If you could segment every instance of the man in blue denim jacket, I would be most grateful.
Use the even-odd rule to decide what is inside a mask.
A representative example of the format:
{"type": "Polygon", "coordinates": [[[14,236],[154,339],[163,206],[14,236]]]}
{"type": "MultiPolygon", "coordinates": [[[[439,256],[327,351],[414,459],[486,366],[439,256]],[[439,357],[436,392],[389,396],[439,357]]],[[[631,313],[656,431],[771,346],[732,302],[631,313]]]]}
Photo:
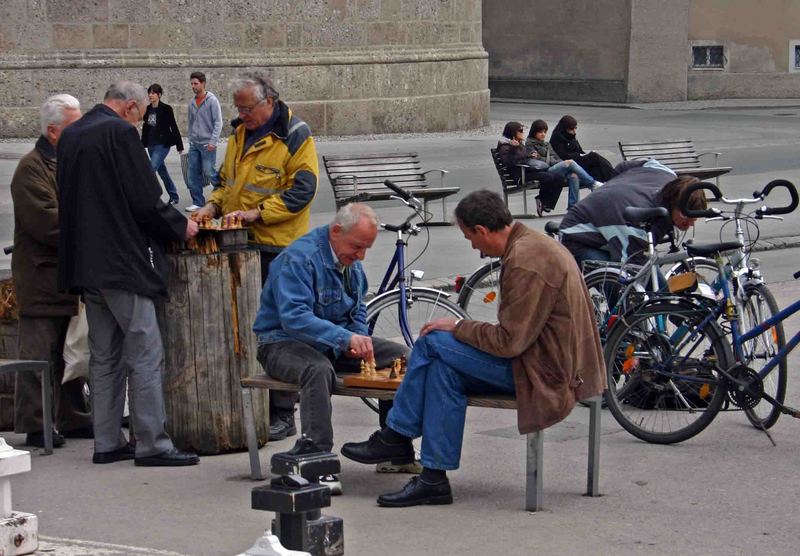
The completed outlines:
{"type": "Polygon", "coordinates": [[[330,451],[333,446],[333,433],[331,421],[331,396],[337,372],[359,372],[361,360],[375,360],[377,368],[387,367],[393,359],[408,354],[408,347],[383,339],[369,336],[364,299],[368,285],[361,261],[377,236],[378,220],[373,210],[364,204],[352,203],[339,210],[331,224],[314,229],[291,244],[272,262],[267,280],[262,291],[260,306],[253,329],[258,338],[258,359],[268,375],[275,379],[301,385],[300,411],[302,431],[323,450],[330,451]]]}

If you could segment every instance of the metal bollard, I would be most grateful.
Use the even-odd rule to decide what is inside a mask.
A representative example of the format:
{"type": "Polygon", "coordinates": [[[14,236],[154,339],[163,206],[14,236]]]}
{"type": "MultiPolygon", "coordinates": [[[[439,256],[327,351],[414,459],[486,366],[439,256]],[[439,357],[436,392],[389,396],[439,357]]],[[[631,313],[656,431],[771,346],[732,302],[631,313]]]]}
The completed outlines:
{"type": "Polygon", "coordinates": [[[272,479],[269,485],[252,488],[252,509],[277,512],[272,529],[286,549],[307,551],[314,556],[335,556],[344,555],[343,520],[337,517],[322,515],[321,508],[330,506],[331,500],[330,488],[319,484],[319,476],[340,472],[341,465],[338,458],[334,453],[321,451],[311,440],[304,436],[299,439],[291,450],[273,455],[271,459],[271,472],[278,477],[272,479]]]}

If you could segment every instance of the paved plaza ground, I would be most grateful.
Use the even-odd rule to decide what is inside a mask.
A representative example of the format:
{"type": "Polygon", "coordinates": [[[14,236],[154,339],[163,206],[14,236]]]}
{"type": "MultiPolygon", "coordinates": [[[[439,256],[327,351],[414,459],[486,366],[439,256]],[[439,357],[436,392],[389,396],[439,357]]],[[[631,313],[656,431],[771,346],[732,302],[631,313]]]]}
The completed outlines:
{"type": "MultiPolygon", "coordinates": [[[[764,434],[751,427],[741,412],[724,413],[701,435],[676,446],[650,446],[628,435],[604,410],[601,455],[601,498],[585,498],[588,409],[578,407],[568,418],[545,433],[544,512],[524,512],[525,441],[516,431],[514,412],[472,408],[468,413],[461,469],[450,475],[456,501],[452,506],[399,509],[379,509],[374,502],[379,493],[401,487],[408,476],[377,475],[372,467],[342,461],[344,492],[325,513],[343,517],[347,555],[626,554],[796,554],[800,541],[800,519],[795,508],[800,497],[800,422],[784,415],[772,430],[777,446],[773,448],[764,434]]],[[[136,468],[131,461],[102,466],[91,465],[92,441],[72,440],[50,457],[33,450],[33,471],[13,481],[14,509],[38,514],[43,554],[231,556],[248,548],[270,522],[271,514],[250,510],[250,482],[246,452],[204,457],[199,466],[186,468],[136,468]]],[[[800,181],[797,138],[800,133],[800,102],[682,104],[639,109],[615,106],[580,106],[493,102],[490,128],[463,133],[319,140],[319,154],[417,150],[427,166],[451,170],[446,184],[460,186],[463,194],[481,187],[500,188],[489,154],[505,121],[544,118],[552,127],[565,112],[578,117],[580,142],[618,163],[617,140],[693,137],[699,149],[723,152],[721,163],[735,168],[721,183],[726,194],[745,196],[777,177],[800,181]]],[[[481,263],[455,227],[431,229],[428,248],[414,267],[423,268],[430,284],[450,284],[456,274],[466,274],[481,263]]],[[[799,248],[760,252],[765,274],[782,307],[800,296],[800,283],[790,278],[800,267],[799,248]]],[[[335,443],[364,439],[376,428],[375,417],[359,400],[336,397],[334,404],[335,443]]],[[[783,222],[764,222],[761,236],[793,245],[800,234],[800,218],[796,213],[783,222]]],[[[31,149],[31,143],[0,143],[0,182],[8,184],[19,155],[31,149]]],[[[394,237],[384,232],[366,261],[370,281],[378,281],[394,237]]],[[[312,217],[314,225],[329,221],[334,209],[327,178],[322,177],[312,217]]],[[[0,244],[10,243],[13,228],[11,201],[7,186],[0,188],[0,244]]],[[[797,354],[790,359],[789,401],[800,406],[797,354]]],[[[381,219],[391,222],[404,217],[403,209],[384,203],[379,208],[381,219]]],[[[271,443],[261,450],[262,461],[291,447],[292,441],[271,443]]],[[[718,238],[719,224],[701,224],[697,236],[708,239],[718,238]]],[[[425,233],[413,241],[411,253],[418,254],[427,240],[425,233]]],[[[174,152],[168,162],[175,178],[181,174],[174,152]]],[[[785,325],[789,335],[797,331],[800,319],[794,318],[785,325]]],[[[24,437],[4,432],[9,443],[19,446],[24,437]]],[[[542,230],[544,220],[531,220],[525,223],[542,230]]],[[[190,202],[185,187],[178,186],[183,200],[190,202]]],[[[8,267],[8,258],[0,258],[0,268],[8,267]]],[[[565,194],[556,212],[565,209],[565,194]]]]}

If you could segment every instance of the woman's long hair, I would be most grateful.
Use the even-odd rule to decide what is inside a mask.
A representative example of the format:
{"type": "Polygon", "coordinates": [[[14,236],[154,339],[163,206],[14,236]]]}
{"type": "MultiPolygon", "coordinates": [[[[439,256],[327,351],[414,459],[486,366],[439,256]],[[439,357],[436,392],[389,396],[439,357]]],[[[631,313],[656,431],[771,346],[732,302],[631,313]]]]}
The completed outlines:
{"type": "Polygon", "coordinates": [[[506,124],[502,133],[503,136],[508,139],[513,139],[517,132],[521,131],[524,127],[520,122],[512,121],[506,124]]]}
{"type": "Polygon", "coordinates": [[[527,138],[533,140],[535,139],[535,134],[541,131],[547,131],[548,129],[547,123],[543,120],[537,118],[531,125],[527,138]]]}

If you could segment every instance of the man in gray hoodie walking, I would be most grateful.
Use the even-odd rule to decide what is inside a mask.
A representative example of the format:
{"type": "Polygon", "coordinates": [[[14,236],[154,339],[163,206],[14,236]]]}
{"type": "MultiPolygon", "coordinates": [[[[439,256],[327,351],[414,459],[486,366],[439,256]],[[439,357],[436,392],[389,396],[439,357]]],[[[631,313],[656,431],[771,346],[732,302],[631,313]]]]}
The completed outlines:
{"type": "Polygon", "coordinates": [[[189,102],[188,109],[189,135],[188,168],[188,186],[192,199],[192,205],[185,208],[186,212],[193,212],[205,206],[205,200],[202,187],[211,182],[215,173],[216,151],[222,127],[222,113],[220,104],[216,96],[206,89],[206,75],[201,72],[193,72],[190,76],[194,98],[189,102]]]}

